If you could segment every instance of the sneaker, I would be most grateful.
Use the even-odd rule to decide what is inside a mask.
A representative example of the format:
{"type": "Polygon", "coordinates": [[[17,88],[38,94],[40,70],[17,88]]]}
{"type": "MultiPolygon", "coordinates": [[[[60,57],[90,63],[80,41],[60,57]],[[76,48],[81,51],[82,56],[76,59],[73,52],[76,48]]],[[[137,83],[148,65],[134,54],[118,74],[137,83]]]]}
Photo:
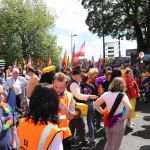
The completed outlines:
{"type": "Polygon", "coordinates": [[[82,143],[76,140],[72,140],[71,146],[74,147],[82,145],[80,144],[82,143]]]}
{"type": "Polygon", "coordinates": [[[92,142],[83,142],[82,144],[82,148],[92,149],[95,148],[95,142],[94,141],[92,142]]]}
{"type": "Polygon", "coordinates": [[[134,124],[132,122],[128,121],[127,121],[126,125],[128,128],[133,130],[134,128],[134,124]]]}
{"type": "Polygon", "coordinates": [[[134,127],[136,125],[131,121],[131,123],[134,127]]]}

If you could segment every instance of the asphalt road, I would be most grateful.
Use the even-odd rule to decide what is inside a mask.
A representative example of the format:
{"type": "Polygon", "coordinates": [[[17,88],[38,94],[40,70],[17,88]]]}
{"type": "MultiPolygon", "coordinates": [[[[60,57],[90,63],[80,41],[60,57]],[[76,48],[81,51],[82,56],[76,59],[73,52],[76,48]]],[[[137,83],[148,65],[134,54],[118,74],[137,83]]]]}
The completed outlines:
{"type": "MultiPolygon", "coordinates": [[[[135,123],[135,127],[134,130],[132,130],[126,129],[126,131],[121,144],[120,150],[150,150],[150,102],[146,103],[141,103],[137,101],[136,109],[137,111],[137,117],[132,121],[135,123]]],[[[95,134],[95,140],[96,144],[95,148],[92,149],[94,150],[103,150],[105,142],[106,142],[105,133],[104,129],[101,129],[100,132],[96,133],[95,134]]],[[[79,147],[74,147],[76,148],[72,148],[72,150],[83,150],[83,148],[79,147]]],[[[87,147],[86,149],[88,149],[87,147]]]]}

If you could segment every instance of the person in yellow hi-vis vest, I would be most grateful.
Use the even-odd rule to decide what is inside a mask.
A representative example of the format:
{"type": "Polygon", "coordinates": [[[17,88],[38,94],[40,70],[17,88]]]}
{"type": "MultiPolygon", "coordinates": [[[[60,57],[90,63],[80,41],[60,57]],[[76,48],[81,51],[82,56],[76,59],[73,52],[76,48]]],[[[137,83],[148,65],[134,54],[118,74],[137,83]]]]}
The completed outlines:
{"type": "Polygon", "coordinates": [[[58,95],[60,100],[59,107],[59,120],[60,118],[59,127],[62,131],[63,129],[63,146],[64,150],[71,150],[71,132],[68,125],[69,125],[69,120],[72,120],[75,114],[75,106],[72,93],[68,92],[66,89],[67,76],[63,73],[59,72],[60,73],[56,73],[53,80],[53,87],[56,91],[57,95],[58,95]]]}
{"type": "Polygon", "coordinates": [[[19,121],[19,125],[17,131],[18,131],[18,135],[20,142],[20,150],[63,150],[62,139],[63,137],[62,132],[58,127],[58,115],[59,103],[59,99],[55,91],[49,84],[45,83],[42,83],[37,85],[32,94],[30,100],[29,110],[25,118],[23,118],[19,121]]]}

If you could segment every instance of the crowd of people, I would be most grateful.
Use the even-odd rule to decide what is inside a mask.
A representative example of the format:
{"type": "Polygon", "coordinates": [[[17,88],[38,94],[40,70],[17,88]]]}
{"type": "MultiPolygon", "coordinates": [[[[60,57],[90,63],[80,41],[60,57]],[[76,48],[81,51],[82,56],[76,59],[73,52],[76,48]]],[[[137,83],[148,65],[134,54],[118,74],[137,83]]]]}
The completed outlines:
{"type": "Polygon", "coordinates": [[[18,150],[16,149],[25,150],[71,150],[71,148],[76,146],[85,147],[91,149],[95,147],[95,141],[94,132],[98,132],[101,128],[105,128],[106,142],[104,150],[119,150],[126,126],[133,131],[135,126],[132,120],[136,115],[135,109],[137,98],[142,102],[147,102],[150,97],[150,73],[144,68],[141,73],[142,77],[140,82],[136,77],[135,70],[134,68],[122,66],[113,68],[109,66],[104,67],[103,73],[96,68],[82,68],[80,65],[73,68],[68,67],[62,68],[60,72],[58,72],[55,66],[49,66],[39,71],[35,71],[34,66],[27,66],[22,72],[22,74],[18,68],[9,67],[5,73],[5,75],[1,68],[0,75],[0,150],[18,150]],[[86,125],[87,123],[88,130],[86,134],[86,125]]]}

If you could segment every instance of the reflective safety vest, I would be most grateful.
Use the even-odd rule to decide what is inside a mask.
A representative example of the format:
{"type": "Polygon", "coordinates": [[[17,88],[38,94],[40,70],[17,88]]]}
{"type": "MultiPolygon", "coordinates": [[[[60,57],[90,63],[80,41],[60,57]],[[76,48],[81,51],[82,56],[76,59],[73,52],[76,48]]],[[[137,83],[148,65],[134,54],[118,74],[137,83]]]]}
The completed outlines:
{"type": "MultiPolygon", "coordinates": [[[[18,133],[18,135],[20,142],[20,150],[47,150],[54,138],[57,133],[60,132],[60,129],[56,126],[51,123],[47,124],[49,125],[39,124],[35,125],[31,120],[27,121],[25,119],[21,119],[19,125],[17,129],[18,133]]],[[[60,133],[61,137],[62,139],[62,135],[60,133]]]]}
{"type": "MultiPolygon", "coordinates": [[[[60,122],[58,126],[63,132],[63,139],[65,139],[69,137],[71,137],[71,132],[69,128],[69,120],[67,118],[66,113],[61,110],[59,112],[59,116],[60,122]]],[[[61,99],[60,97],[60,102],[64,103],[68,108],[69,108],[71,104],[73,101],[73,97],[72,93],[71,93],[67,91],[66,92],[65,90],[64,95],[61,99]]]]}

